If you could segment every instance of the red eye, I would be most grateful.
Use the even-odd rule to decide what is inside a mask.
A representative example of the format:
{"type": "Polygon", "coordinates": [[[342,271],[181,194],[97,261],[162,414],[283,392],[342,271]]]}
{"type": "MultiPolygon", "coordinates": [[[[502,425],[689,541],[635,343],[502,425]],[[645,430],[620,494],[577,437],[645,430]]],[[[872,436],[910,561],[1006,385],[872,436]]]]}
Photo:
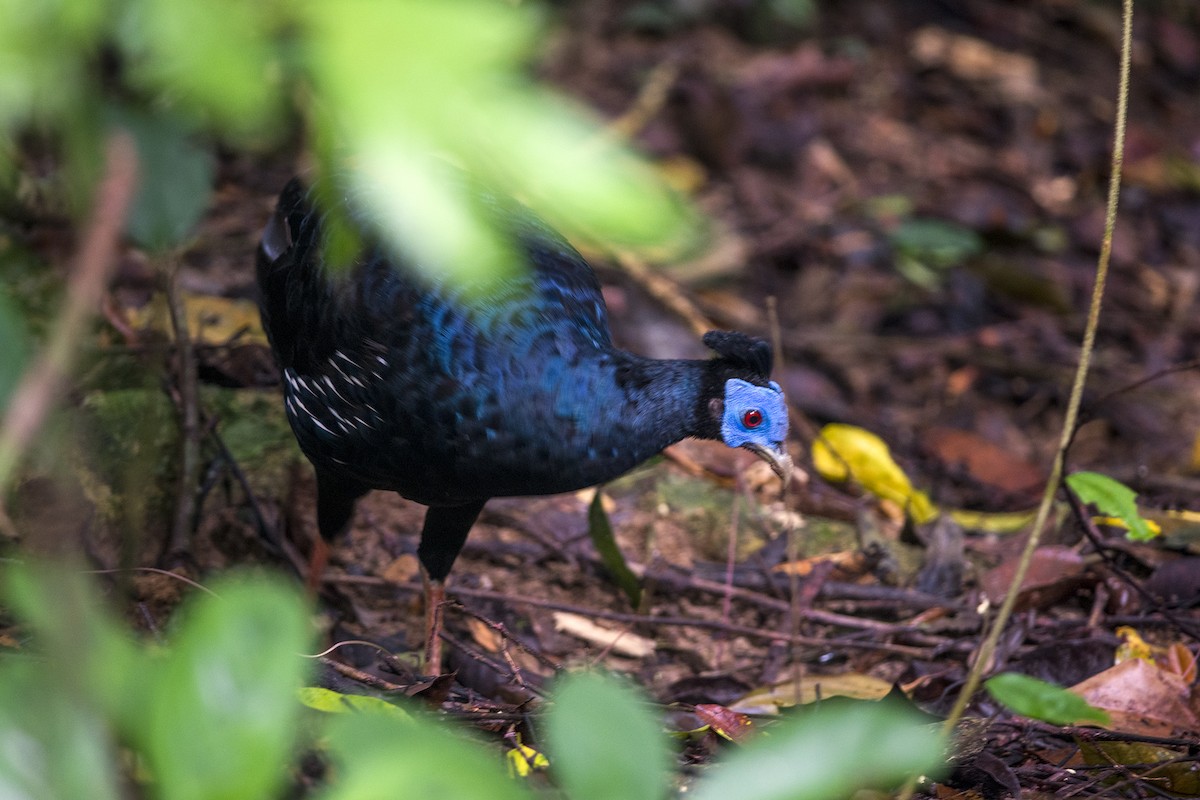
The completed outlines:
{"type": "Polygon", "coordinates": [[[757,428],[763,423],[763,415],[759,410],[755,409],[750,410],[746,411],[743,417],[743,424],[748,428],[757,428]]]}

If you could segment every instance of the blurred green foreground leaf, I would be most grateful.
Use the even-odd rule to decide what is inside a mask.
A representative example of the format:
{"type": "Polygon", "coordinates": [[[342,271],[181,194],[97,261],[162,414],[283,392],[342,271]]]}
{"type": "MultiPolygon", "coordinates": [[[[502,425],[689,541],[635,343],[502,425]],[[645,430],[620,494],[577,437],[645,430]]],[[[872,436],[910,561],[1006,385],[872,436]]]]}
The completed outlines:
{"type": "Polygon", "coordinates": [[[61,144],[77,210],[90,193],[105,128],[118,126],[134,132],[143,163],[141,199],[131,221],[133,235],[156,250],[184,241],[207,203],[212,177],[195,148],[212,134],[243,148],[266,148],[304,127],[322,172],[333,175],[371,213],[380,234],[424,268],[475,282],[512,266],[508,245],[486,224],[465,184],[447,177],[447,162],[501,193],[517,196],[558,228],[618,246],[686,245],[695,221],[646,164],[599,132],[596,120],[555,93],[538,86],[527,73],[544,29],[536,9],[487,0],[433,3],[417,0],[284,3],[226,0],[201,5],[153,0],[0,0],[0,181],[20,194],[18,136],[32,129],[61,144]],[[163,159],[176,162],[177,169],[163,169],[163,159]]]}

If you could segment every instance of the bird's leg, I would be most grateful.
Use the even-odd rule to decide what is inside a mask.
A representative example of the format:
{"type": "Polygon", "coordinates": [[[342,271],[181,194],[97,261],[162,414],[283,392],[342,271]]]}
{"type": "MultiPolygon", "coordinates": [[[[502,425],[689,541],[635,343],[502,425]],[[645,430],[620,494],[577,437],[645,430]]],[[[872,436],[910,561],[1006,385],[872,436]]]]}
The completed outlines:
{"type": "Polygon", "coordinates": [[[330,552],[330,548],[322,536],[318,536],[312,544],[307,576],[305,580],[305,588],[309,598],[315,598],[321,583],[323,573],[328,563],[330,552]]]}
{"type": "Polygon", "coordinates": [[[458,506],[431,506],[426,513],[418,551],[425,587],[426,618],[425,649],[423,668],[428,674],[440,674],[442,669],[440,636],[445,595],[445,580],[486,500],[482,499],[458,506]]]}
{"type": "Polygon", "coordinates": [[[432,579],[426,569],[421,569],[424,587],[425,617],[425,641],[422,665],[423,672],[436,675],[441,673],[441,640],[440,635],[442,626],[443,606],[445,599],[445,581],[432,579]]]}
{"type": "Polygon", "coordinates": [[[357,499],[367,492],[366,487],[330,477],[327,473],[317,471],[317,515],[319,536],[313,543],[305,586],[311,596],[315,596],[320,585],[323,572],[328,562],[330,551],[328,544],[344,533],[350,526],[357,499]]]}

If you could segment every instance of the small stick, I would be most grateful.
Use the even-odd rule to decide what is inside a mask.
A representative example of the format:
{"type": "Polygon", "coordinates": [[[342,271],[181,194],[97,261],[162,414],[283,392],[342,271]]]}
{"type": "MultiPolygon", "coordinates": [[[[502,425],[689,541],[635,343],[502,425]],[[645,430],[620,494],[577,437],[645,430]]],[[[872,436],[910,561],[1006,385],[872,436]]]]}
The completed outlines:
{"type": "Polygon", "coordinates": [[[320,663],[349,678],[370,687],[390,692],[403,692],[406,687],[399,684],[395,684],[363,671],[329,658],[323,656],[318,659],[320,663]]]}
{"type": "Polygon", "coordinates": [[[636,283],[667,309],[679,317],[698,335],[702,335],[716,327],[685,294],[678,284],[661,274],[650,269],[641,259],[629,252],[616,252],[613,256],[619,267],[636,283]]]}
{"type": "MultiPolygon", "coordinates": [[[[726,561],[725,577],[722,594],[721,621],[728,624],[731,620],[732,614],[732,593],[739,532],[739,526],[741,493],[735,490],[731,504],[731,519],[729,528],[726,561]]],[[[714,661],[719,664],[724,662],[729,641],[723,639],[718,642],[714,661]]]]}
{"type": "Polygon", "coordinates": [[[188,326],[187,316],[179,286],[179,262],[176,254],[172,253],[166,257],[165,272],[165,291],[170,320],[176,343],[180,423],[180,473],[177,486],[175,512],[171,531],[164,554],[168,559],[187,550],[196,514],[196,497],[200,468],[200,443],[201,435],[196,357],[188,326]]]}
{"type": "Polygon", "coordinates": [[[666,101],[670,90],[677,80],[679,73],[679,65],[673,60],[666,60],[654,67],[632,103],[621,115],[610,122],[606,127],[607,132],[626,138],[632,138],[661,110],[666,101]]]}

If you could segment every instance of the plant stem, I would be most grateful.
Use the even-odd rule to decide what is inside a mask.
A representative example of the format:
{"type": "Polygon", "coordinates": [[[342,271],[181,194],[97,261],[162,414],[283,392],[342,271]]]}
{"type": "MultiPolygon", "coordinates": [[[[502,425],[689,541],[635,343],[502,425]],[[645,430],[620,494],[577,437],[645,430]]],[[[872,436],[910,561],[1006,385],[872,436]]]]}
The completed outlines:
{"type": "Polygon", "coordinates": [[[127,132],[115,132],[106,143],[104,176],[97,188],[89,222],[75,258],[63,304],[40,356],[26,371],[12,396],[0,430],[0,496],[11,480],[20,461],[59,398],[71,369],[86,324],[100,304],[115,263],[122,230],[137,183],[138,156],[133,139],[127,132]]]}
{"type": "MultiPolygon", "coordinates": [[[[1123,0],[1122,38],[1116,116],[1114,123],[1114,141],[1107,201],[1104,232],[1080,355],[1064,420],[1060,439],[1034,524],[1004,600],[987,635],[979,648],[977,656],[942,730],[943,737],[949,737],[956,728],[985,673],[991,669],[991,662],[998,642],[1010,617],[1041,537],[1061,481],[1065,455],[1072,438],[1078,416],[1084,386],[1091,361],[1109,267],[1122,172],[1128,101],[1132,35],[1133,0],[1123,0]]],[[[912,780],[899,795],[905,800],[911,796],[916,783],[912,780]]]]}
{"type": "Polygon", "coordinates": [[[195,521],[197,488],[200,470],[200,445],[201,435],[197,367],[193,340],[190,334],[185,304],[179,286],[180,259],[175,251],[166,256],[165,285],[168,309],[176,346],[180,425],[180,460],[174,519],[164,555],[167,562],[186,551],[195,521]]]}

